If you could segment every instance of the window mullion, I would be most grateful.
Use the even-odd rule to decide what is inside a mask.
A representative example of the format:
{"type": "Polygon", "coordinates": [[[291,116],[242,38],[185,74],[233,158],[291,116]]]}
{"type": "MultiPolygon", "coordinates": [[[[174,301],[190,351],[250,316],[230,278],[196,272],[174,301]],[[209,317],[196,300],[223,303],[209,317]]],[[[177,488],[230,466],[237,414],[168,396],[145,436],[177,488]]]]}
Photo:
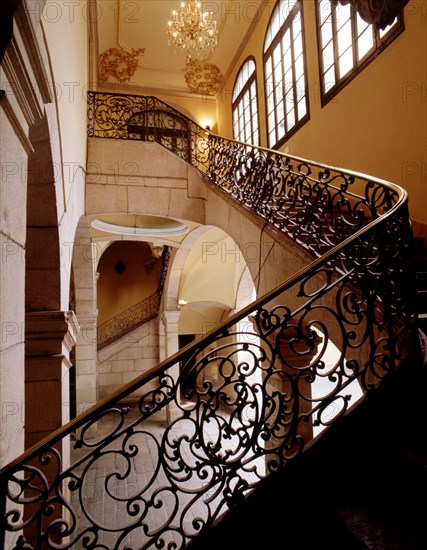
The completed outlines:
{"type": "Polygon", "coordinates": [[[350,6],[351,11],[350,12],[351,27],[352,39],[351,37],[352,43],[353,65],[353,71],[355,71],[358,66],[359,54],[358,36],[357,25],[357,13],[353,6],[350,6]]]}
{"type": "MultiPolygon", "coordinates": [[[[287,122],[286,99],[286,92],[285,79],[286,69],[284,61],[284,38],[287,30],[286,26],[284,30],[281,34],[280,43],[280,55],[281,77],[282,98],[283,110],[283,115],[284,133],[286,136],[287,128],[287,122]]],[[[276,133],[276,142],[280,139],[276,133]]]]}
{"type": "MultiPolygon", "coordinates": [[[[339,81],[340,72],[339,74],[339,65],[338,42],[338,37],[337,14],[336,12],[337,8],[336,4],[331,6],[332,28],[332,40],[333,46],[334,64],[335,84],[339,81]]],[[[326,81],[325,86],[325,92],[326,90],[326,81]]]]}
{"type": "Polygon", "coordinates": [[[296,83],[297,79],[296,78],[296,61],[295,57],[294,38],[294,27],[293,23],[294,17],[298,14],[295,14],[290,23],[291,49],[291,57],[292,79],[292,88],[293,106],[295,121],[297,124],[297,104],[296,83]]]}

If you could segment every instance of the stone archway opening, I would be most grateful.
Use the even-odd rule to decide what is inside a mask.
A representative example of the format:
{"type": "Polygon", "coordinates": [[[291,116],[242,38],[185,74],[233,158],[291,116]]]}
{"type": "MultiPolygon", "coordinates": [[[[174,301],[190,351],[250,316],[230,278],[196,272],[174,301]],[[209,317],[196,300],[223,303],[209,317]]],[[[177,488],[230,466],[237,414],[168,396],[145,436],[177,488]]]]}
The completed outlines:
{"type": "Polygon", "coordinates": [[[60,240],[59,234],[57,174],[55,170],[49,126],[46,114],[30,130],[29,136],[34,150],[28,155],[26,237],[25,278],[25,443],[27,448],[69,421],[69,384],[70,352],[75,342],[76,327],[73,315],[68,310],[62,311],[60,240]]]}

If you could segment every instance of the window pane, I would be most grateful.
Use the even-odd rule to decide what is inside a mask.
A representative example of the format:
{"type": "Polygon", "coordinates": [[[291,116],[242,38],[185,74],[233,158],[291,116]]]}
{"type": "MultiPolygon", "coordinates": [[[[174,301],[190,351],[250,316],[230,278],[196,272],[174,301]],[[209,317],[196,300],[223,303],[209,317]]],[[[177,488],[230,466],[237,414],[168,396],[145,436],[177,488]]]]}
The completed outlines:
{"type": "MultiPolygon", "coordinates": [[[[285,135],[285,127],[284,120],[283,120],[278,123],[278,124],[276,132],[276,142],[283,138],[285,135]]],[[[274,142],[273,146],[275,144],[274,142]]]]}
{"type": "Polygon", "coordinates": [[[305,97],[299,101],[297,105],[298,115],[298,120],[300,120],[306,115],[307,111],[305,97]]]}
{"type": "Polygon", "coordinates": [[[254,127],[253,118],[257,116],[256,95],[256,84],[255,65],[253,60],[249,58],[242,66],[236,78],[233,90],[232,115],[233,113],[233,128],[234,138],[241,141],[249,142],[253,141],[252,128],[254,127]]]}
{"type": "Polygon", "coordinates": [[[346,24],[342,26],[338,33],[338,54],[341,55],[350,47],[352,43],[352,39],[351,22],[349,19],[346,24]]]}
{"type": "Polygon", "coordinates": [[[326,22],[331,22],[331,10],[332,8],[330,0],[320,0],[319,3],[318,10],[319,8],[320,23],[321,25],[326,22]]]}
{"type": "Polygon", "coordinates": [[[305,89],[305,80],[304,75],[302,75],[296,84],[296,95],[297,101],[299,101],[304,97],[306,92],[305,89]]]}
{"type": "Polygon", "coordinates": [[[286,95],[285,98],[285,102],[286,112],[287,114],[293,110],[295,101],[294,100],[294,92],[293,88],[292,88],[288,90],[286,95]]]}
{"type": "Polygon", "coordinates": [[[270,76],[272,73],[272,60],[269,56],[265,63],[265,67],[266,79],[269,80],[270,76]]]}
{"type": "Polygon", "coordinates": [[[269,55],[264,55],[265,71],[265,91],[267,99],[267,111],[270,111],[267,120],[269,146],[273,147],[286,136],[286,132],[293,128],[298,121],[297,112],[300,119],[308,112],[307,99],[305,91],[303,24],[302,17],[302,1],[279,0],[269,23],[266,35],[266,41],[272,39],[268,48],[269,55]],[[278,8],[280,12],[280,28],[276,30],[277,13],[278,8]],[[271,89],[274,84],[274,94],[271,94],[271,89]],[[301,101],[301,108],[297,103],[301,101]],[[273,83],[271,76],[273,71],[273,83]]]}
{"type": "Polygon", "coordinates": [[[268,92],[267,94],[266,92],[267,102],[267,114],[268,114],[273,111],[274,113],[274,104],[275,106],[274,97],[274,89],[272,85],[268,85],[268,82],[266,88],[268,92]]]}
{"type": "Polygon", "coordinates": [[[273,52],[273,64],[275,68],[281,63],[281,60],[282,56],[280,44],[278,44],[275,48],[273,52]]]}
{"type": "Polygon", "coordinates": [[[272,111],[268,118],[268,127],[270,128],[274,128],[275,124],[275,113],[276,112],[272,111]]]}
{"type": "Polygon", "coordinates": [[[353,67],[353,57],[352,48],[349,48],[339,59],[339,78],[341,78],[347,74],[353,67]]]}
{"type": "Polygon", "coordinates": [[[303,48],[302,41],[302,35],[301,33],[297,33],[299,34],[295,36],[294,41],[294,53],[295,57],[301,56],[303,48]]]}
{"type": "Polygon", "coordinates": [[[334,63],[334,53],[333,44],[331,41],[323,51],[323,63],[324,69],[325,71],[329,69],[334,63]]]}
{"type": "Polygon", "coordinates": [[[298,80],[304,73],[304,66],[302,54],[295,62],[295,78],[298,80]]]}
{"type": "Polygon", "coordinates": [[[335,75],[335,68],[333,65],[324,75],[323,82],[324,80],[324,92],[326,92],[335,86],[336,82],[335,75]]]}
{"type": "Polygon", "coordinates": [[[348,4],[344,6],[339,3],[338,3],[335,8],[334,21],[335,19],[337,29],[339,30],[351,17],[351,9],[349,4],[348,4]]]}
{"type": "Polygon", "coordinates": [[[358,60],[360,60],[372,49],[374,45],[374,41],[373,37],[372,28],[368,27],[362,35],[358,39],[358,60]]]}
{"type": "Polygon", "coordinates": [[[371,27],[372,28],[370,24],[363,20],[358,13],[356,13],[356,17],[357,31],[358,36],[359,36],[369,27],[371,27]]]}
{"type": "Polygon", "coordinates": [[[284,84],[286,93],[288,92],[289,88],[292,88],[293,80],[293,75],[292,68],[291,68],[285,73],[284,84]]]}
{"type": "Polygon", "coordinates": [[[294,18],[292,23],[294,38],[300,33],[301,33],[301,18],[300,14],[297,14],[294,18]]]}
{"type": "Polygon", "coordinates": [[[333,39],[333,29],[332,24],[329,20],[322,25],[321,30],[321,39],[322,47],[325,47],[328,43],[330,41],[333,39]]]}
{"type": "Polygon", "coordinates": [[[292,129],[295,125],[295,110],[293,109],[288,113],[287,118],[287,129],[288,131],[292,129]]]}
{"type": "Polygon", "coordinates": [[[284,119],[284,106],[283,101],[277,105],[276,112],[276,118],[279,122],[284,119]]]}
{"type": "Polygon", "coordinates": [[[287,68],[291,66],[292,64],[292,52],[290,48],[288,48],[285,52],[283,59],[283,63],[285,68],[287,68]]]}

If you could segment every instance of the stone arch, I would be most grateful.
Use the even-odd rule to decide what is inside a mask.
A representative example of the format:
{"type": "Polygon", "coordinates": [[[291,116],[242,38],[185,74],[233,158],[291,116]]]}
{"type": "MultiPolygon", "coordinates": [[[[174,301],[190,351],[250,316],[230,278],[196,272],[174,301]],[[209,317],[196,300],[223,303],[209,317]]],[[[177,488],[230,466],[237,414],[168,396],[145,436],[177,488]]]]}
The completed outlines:
{"type": "Polygon", "coordinates": [[[69,272],[61,258],[60,214],[63,202],[60,153],[58,147],[58,128],[52,112],[46,107],[44,113],[29,130],[29,138],[34,150],[29,153],[26,178],[27,190],[25,280],[25,445],[29,447],[68,421],[70,351],[74,345],[77,327],[73,313],[68,310],[70,286],[68,276],[69,272]]]}
{"type": "Polygon", "coordinates": [[[164,290],[164,310],[176,310],[178,305],[178,296],[181,277],[185,262],[195,242],[213,226],[201,225],[189,233],[182,242],[178,249],[177,248],[170,264],[164,290]]]}
{"type": "Polygon", "coordinates": [[[30,129],[29,136],[34,149],[28,156],[28,167],[26,251],[26,311],[50,311],[61,310],[61,291],[60,254],[57,203],[55,184],[56,175],[51,146],[47,117],[45,116],[30,129]]]}
{"type": "Polygon", "coordinates": [[[96,269],[101,251],[97,245],[92,242],[88,220],[86,216],[82,216],[77,224],[72,255],[72,266],[74,281],[74,291],[75,311],[80,329],[76,342],[75,357],[75,393],[76,413],[80,414],[97,402],[98,393],[97,388],[97,280],[96,269]]]}

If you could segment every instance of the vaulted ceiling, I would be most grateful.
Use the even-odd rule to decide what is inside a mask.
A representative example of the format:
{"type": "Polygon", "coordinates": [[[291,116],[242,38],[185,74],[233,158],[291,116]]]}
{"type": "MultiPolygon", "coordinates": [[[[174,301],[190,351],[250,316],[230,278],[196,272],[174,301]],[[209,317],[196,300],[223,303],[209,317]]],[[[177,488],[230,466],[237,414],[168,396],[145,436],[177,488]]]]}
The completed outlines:
{"type": "Polygon", "coordinates": [[[217,24],[218,34],[218,43],[215,49],[203,59],[190,66],[187,62],[186,53],[175,48],[168,43],[167,24],[173,9],[180,10],[180,0],[96,0],[95,55],[98,61],[98,78],[101,84],[115,84],[119,83],[155,91],[160,90],[187,93],[204,93],[214,96],[220,83],[231,67],[241,45],[245,43],[259,15],[259,11],[268,2],[264,0],[211,0],[202,2],[202,10],[211,12],[217,24]]]}

